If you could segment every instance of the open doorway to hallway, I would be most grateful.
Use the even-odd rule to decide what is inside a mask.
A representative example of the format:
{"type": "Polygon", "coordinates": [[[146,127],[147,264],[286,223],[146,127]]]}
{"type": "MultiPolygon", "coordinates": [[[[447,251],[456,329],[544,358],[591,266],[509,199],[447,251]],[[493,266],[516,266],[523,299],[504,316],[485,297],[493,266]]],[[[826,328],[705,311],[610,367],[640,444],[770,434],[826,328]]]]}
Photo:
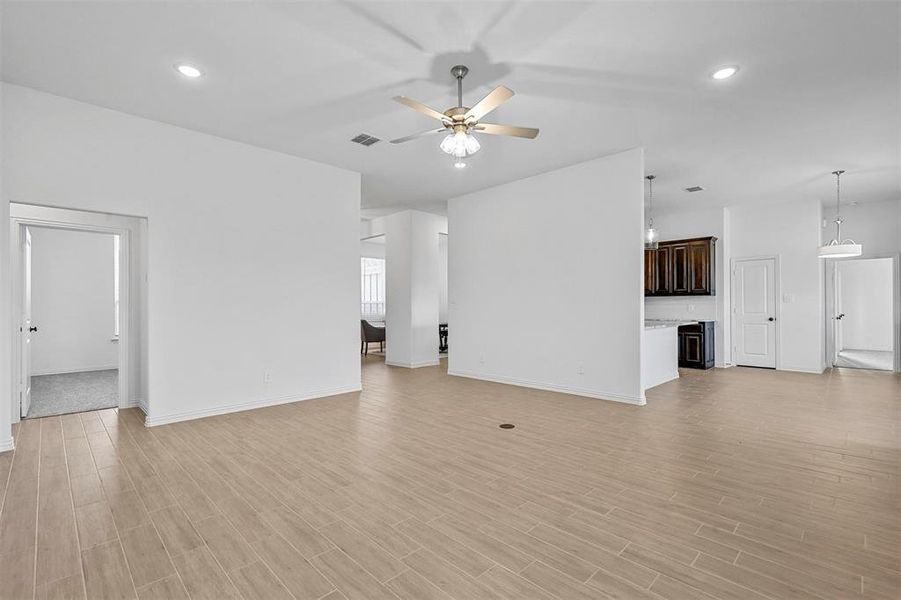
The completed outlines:
{"type": "Polygon", "coordinates": [[[386,339],[386,274],[385,235],[380,235],[361,240],[361,354],[367,356],[372,352],[384,359],[386,339]]]}
{"type": "Polygon", "coordinates": [[[895,364],[894,305],[894,266],[892,258],[864,259],[837,261],[834,266],[834,349],[833,366],[840,367],[892,371],[895,364]]]}
{"type": "Polygon", "coordinates": [[[438,246],[439,250],[438,261],[438,289],[439,307],[438,311],[439,317],[439,359],[447,358],[449,350],[448,300],[448,234],[444,233],[438,233],[438,246]]]}
{"type": "Polygon", "coordinates": [[[34,418],[112,408],[119,406],[119,350],[120,323],[119,262],[120,238],[114,234],[36,226],[22,226],[22,323],[20,328],[22,342],[20,414],[22,418],[34,418]]]}

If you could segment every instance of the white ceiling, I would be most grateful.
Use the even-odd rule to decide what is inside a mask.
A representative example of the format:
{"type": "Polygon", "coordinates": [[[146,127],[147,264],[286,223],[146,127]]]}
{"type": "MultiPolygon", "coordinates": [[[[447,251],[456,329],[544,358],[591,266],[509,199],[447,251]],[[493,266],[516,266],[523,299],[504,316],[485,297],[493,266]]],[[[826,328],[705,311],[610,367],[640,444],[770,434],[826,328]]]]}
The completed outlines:
{"type": "Polygon", "coordinates": [[[648,172],[656,173],[655,201],[669,207],[700,207],[806,198],[831,199],[835,190],[830,170],[847,169],[842,193],[849,202],[901,198],[899,151],[901,133],[901,4],[894,2],[637,2],[607,3],[519,2],[296,2],[292,3],[96,2],[3,2],[2,80],[362,172],[364,214],[375,215],[403,205],[442,212],[446,198],[636,146],[645,146],[648,172]],[[383,142],[368,148],[347,141],[361,131],[387,140],[434,127],[435,122],[390,100],[397,93],[419,99],[441,110],[455,104],[454,83],[447,70],[457,62],[469,65],[463,101],[470,106],[500,82],[518,94],[490,116],[492,122],[542,128],[537,141],[481,136],[483,150],[460,172],[438,148],[439,136],[396,146],[383,142]],[[179,77],[171,67],[179,60],[200,64],[208,75],[196,82],[179,77]],[[738,62],[742,71],[730,80],[715,83],[708,76],[713,67],[738,62]],[[688,195],[681,188],[701,184],[707,191],[688,195]]]}

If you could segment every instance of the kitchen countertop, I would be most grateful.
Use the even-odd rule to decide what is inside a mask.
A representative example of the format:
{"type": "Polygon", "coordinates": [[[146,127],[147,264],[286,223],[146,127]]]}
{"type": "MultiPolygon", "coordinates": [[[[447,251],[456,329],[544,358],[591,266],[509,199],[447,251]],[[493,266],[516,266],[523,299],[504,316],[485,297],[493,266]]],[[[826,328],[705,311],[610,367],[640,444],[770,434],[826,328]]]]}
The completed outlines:
{"type": "Polygon", "coordinates": [[[646,319],[644,323],[645,329],[654,329],[678,327],[684,325],[697,324],[699,321],[689,320],[677,320],[655,319],[646,319]]]}

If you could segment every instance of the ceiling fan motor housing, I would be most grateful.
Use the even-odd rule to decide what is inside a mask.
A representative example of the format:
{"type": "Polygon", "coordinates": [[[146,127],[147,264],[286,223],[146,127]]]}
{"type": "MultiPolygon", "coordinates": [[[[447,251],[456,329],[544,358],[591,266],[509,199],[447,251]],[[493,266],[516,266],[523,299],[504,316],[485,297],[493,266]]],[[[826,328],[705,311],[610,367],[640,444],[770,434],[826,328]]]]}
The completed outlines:
{"type": "Polygon", "coordinates": [[[474,123],[466,121],[465,116],[470,107],[460,106],[451,108],[443,113],[451,119],[451,122],[445,126],[455,132],[467,132],[474,123]]]}

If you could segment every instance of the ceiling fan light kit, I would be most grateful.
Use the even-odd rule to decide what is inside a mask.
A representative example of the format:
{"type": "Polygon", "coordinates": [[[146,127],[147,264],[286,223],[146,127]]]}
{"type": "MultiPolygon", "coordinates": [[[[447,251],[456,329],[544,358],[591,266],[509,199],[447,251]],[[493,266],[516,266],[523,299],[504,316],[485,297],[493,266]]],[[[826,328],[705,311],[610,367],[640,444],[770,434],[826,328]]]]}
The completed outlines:
{"type": "Polygon", "coordinates": [[[480,150],[481,146],[477,139],[471,134],[460,131],[448,134],[440,144],[440,148],[446,153],[458,158],[462,158],[474,154],[480,150]]]}
{"type": "Polygon", "coordinates": [[[471,108],[463,105],[462,90],[462,82],[469,70],[465,65],[455,65],[450,72],[457,82],[457,106],[450,108],[442,113],[410,98],[397,95],[394,100],[423,114],[441,121],[443,127],[392,140],[391,144],[398,144],[429,135],[442,133],[446,134],[439,146],[441,150],[455,159],[454,166],[458,169],[464,168],[467,164],[461,160],[476,153],[482,148],[473,132],[533,139],[539,134],[539,129],[481,123],[480,119],[511,98],[515,93],[504,86],[498,86],[471,108]]]}
{"type": "Polygon", "coordinates": [[[840,178],[844,171],[838,170],[831,173],[836,176],[836,217],[834,221],[836,226],[836,234],[834,238],[827,243],[819,247],[818,251],[818,255],[821,259],[856,257],[862,255],[862,245],[855,242],[851,239],[842,239],[841,231],[841,227],[843,220],[840,214],[840,178]]]}

